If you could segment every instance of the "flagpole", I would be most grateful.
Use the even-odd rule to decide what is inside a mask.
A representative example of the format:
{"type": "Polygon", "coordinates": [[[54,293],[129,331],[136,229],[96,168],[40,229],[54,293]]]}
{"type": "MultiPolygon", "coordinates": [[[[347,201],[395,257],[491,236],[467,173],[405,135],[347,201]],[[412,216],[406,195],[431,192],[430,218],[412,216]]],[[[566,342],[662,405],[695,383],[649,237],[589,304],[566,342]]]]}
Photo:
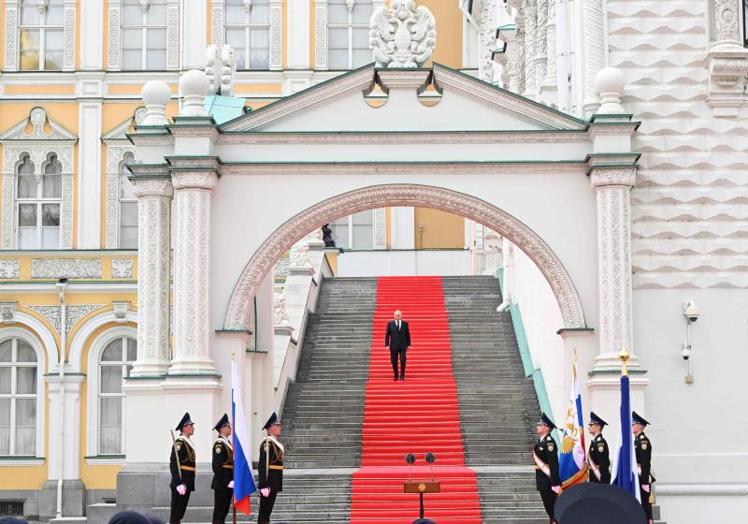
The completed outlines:
{"type": "MultiPolygon", "coordinates": [[[[232,523],[237,524],[236,503],[236,499],[233,489],[232,491],[232,523]]],[[[235,421],[233,405],[233,397],[232,399],[232,444],[234,444],[234,449],[236,449],[234,434],[236,428],[235,425],[235,421]]],[[[231,356],[232,366],[235,364],[235,351],[232,346],[231,356]]],[[[236,478],[234,473],[234,486],[236,483],[236,478]]],[[[233,396],[233,386],[232,388],[232,398],[233,396]]]]}

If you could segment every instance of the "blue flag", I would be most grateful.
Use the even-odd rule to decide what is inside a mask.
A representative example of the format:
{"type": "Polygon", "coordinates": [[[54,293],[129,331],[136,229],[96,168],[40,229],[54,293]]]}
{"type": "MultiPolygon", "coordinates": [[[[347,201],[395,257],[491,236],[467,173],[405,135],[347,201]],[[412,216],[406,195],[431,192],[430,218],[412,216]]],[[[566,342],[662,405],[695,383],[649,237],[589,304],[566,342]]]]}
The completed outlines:
{"type": "Polygon", "coordinates": [[[250,514],[250,495],[257,490],[251,469],[251,460],[249,442],[248,425],[245,418],[245,414],[242,404],[242,395],[240,387],[240,380],[236,363],[232,361],[232,411],[234,426],[234,457],[235,461],[234,470],[234,504],[237,510],[245,514],[250,514]]]}
{"type": "Polygon", "coordinates": [[[621,377],[621,404],[620,408],[621,426],[620,444],[615,460],[613,470],[614,474],[611,484],[621,487],[628,492],[639,501],[641,501],[635,451],[633,442],[632,421],[632,412],[630,404],[630,399],[629,378],[626,374],[621,377]]]}

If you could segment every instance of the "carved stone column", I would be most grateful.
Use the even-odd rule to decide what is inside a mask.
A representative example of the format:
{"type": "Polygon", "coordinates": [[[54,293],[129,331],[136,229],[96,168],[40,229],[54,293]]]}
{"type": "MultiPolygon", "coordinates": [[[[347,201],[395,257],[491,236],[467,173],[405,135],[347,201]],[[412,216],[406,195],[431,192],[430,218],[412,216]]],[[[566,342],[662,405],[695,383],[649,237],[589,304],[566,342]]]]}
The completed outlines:
{"type": "Polygon", "coordinates": [[[138,344],[137,359],[131,373],[131,377],[161,376],[166,374],[170,364],[169,337],[170,265],[170,245],[171,203],[173,195],[173,189],[170,176],[165,166],[132,165],[131,170],[133,174],[130,179],[134,186],[134,191],[138,199],[138,344]]]}
{"type": "Polygon", "coordinates": [[[585,0],[583,10],[583,25],[584,37],[583,41],[584,65],[584,99],[583,103],[585,115],[593,114],[599,105],[595,84],[597,74],[605,66],[605,55],[606,51],[602,0],[585,0]]]}
{"type": "Polygon", "coordinates": [[[557,41],[556,18],[557,0],[548,0],[548,14],[546,34],[546,49],[547,57],[545,74],[541,89],[541,100],[548,105],[556,105],[558,101],[557,55],[557,41]]]}
{"type": "Polygon", "coordinates": [[[746,77],[748,73],[748,49],[744,48],[741,38],[740,24],[741,16],[742,0],[713,0],[712,26],[710,33],[710,45],[707,55],[707,63],[709,70],[709,87],[707,101],[713,109],[716,116],[737,116],[741,108],[748,107],[748,97],[745,93],[746,77]]]}
{"type": "Polygon", "coordinates": [[[599,353],[596,366],[609,364],[614,368],[619,367],[618,354],[622,348],[626,348],[630,353],[633,349],[631,251],[631,230],[630,191],[635,182],[637,168],[632,166],[616,167],[592,167],[590,175],[591,186],[595,189],[597,206],[599,309],[599,353]]]}
{"type": "Polygon", "coordinates": [[[170,159],[172,170],[172,181],[175,191],[175,209],[177,220],[175,235],[174,280],[174,353],[169,375],[214,374],[216,370],[210,354],[209,341],[210,334],[209,313],[209,278],[210,216],[211,194],[218,182],[218,162],[216,158],[200,157],[178,157],[170,159]]]}
{"type": "Polygon", "coordinates": [[[534,70],[535,78],[534,82],[535,86],[536,97],[539,101],[546,73],[548,56],[547,51],[548,8],[548,0],[538,0],[537,20],[536,29],[536,49],[534,70]]]}
{"type": "Polygon", "coordinates": [[[537,0],[526,0],[524,7],[525,48],[524,63],[524,90],[523,95],[531,99],[536,91],[535,80],[535,58],[537,51],[537,0]]]}

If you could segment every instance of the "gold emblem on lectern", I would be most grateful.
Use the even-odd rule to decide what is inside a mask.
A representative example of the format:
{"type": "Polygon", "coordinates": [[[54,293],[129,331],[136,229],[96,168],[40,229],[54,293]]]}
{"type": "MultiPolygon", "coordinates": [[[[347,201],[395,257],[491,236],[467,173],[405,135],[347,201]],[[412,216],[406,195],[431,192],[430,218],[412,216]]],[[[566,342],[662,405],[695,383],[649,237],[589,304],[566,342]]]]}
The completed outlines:
{"type": "Polygon", "coordinates": [[[426,485],[423,483],[419,483],[418,488],[420,492],[424,492],[426,488],[426,485]]]}

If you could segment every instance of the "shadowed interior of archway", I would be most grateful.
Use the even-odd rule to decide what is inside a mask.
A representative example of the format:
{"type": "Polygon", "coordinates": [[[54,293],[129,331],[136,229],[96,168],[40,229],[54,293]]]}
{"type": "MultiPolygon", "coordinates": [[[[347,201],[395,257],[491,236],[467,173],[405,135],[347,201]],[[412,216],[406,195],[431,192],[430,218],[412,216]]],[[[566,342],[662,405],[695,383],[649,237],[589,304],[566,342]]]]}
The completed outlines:
{"type": "Polygon", "coordinates": [[[372,209],[384,207],[427,207],[449,212],[477,222],[497,232],[521,249],[536,265],[547,281],[557,301],[563,322],[563,328],[572,329],[587,328],[580,298],[570,276],[559,258],[539,235],[518,219],[488,202],[471,195],[439,187],[414,184],[388,184],[370,186],[350,191],[322,201],[300,212],[281,225],[260,245],[243,270],[232,293],[224,323],[224,330],[251,330],[254,303],[253,298],[261,282],[285,252],[311,231],[342,217],[372,209]]]}

